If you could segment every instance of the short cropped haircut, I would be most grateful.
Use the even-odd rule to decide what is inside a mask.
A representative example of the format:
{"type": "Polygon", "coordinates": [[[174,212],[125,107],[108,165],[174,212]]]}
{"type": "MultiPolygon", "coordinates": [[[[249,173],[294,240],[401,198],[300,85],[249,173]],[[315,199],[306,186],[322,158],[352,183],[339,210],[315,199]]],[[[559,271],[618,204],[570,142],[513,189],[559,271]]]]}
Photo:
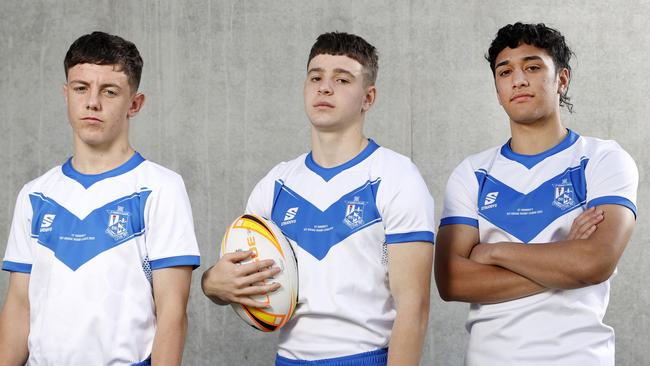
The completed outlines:
{"type": "Polygon", "coordinates": [[[334,55],[335,56],[341,55],[349,57],[357,61],[363,66],[364,80],[364,85],[369,86],[375,84],[378,71],[378,54],[376,48],[359,36],[342,32],[330,32],[319,35],[313,46],[312,45],[307,65],[315,57],[322,54],[334,55]]]}
{"type": "Polygon", "coordinates": [[[69,69],[76,65],[86,63],[100,65],[118,65],[118,71],[122,71],[126,74],[132,92],[138,91],[143,65],[143,61],[137,48],[133,43],[118,36],[108,34],[103,32],[96,31],[90,34],[83,35],[73,42],[65,56],[64,62],[65,74],[67,79],[69,69]]]}
{"type": "MultiPolygon", "coordinates": [[[[485,58],[489,63],[494,77],[496,59],[498,55],[503,49],[508,48],[514,49],[522,44],[527,44],[544,50],[549,54],[553,61],[556,69],[556,74],[564,68],[569,69],[569,79],[571,76],[571,67],[569,63],[573,53],[566,43],[564,36],[558,30],[548,27],[544,23],[534,24],[526,24],[518,22],[514,24],[509,24],[499,29],[495,38],[492,42],[485,58]]],[[[566,91],[560,97],[560,106],[566,106],[569,112],[572,112],[573,106],[568,95],[568,85],[566,91]]]]}

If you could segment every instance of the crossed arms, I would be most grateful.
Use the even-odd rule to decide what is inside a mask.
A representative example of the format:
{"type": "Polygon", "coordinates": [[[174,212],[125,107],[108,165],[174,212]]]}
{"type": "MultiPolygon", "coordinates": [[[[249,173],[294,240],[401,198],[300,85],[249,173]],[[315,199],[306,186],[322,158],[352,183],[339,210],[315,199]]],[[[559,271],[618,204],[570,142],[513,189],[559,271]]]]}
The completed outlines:
{"type": "Polygon", "coordinates": [[[607,280],[613,272],[631,236],[635,221],[633,212],[625,206],[606,204],[583,212],[574,222],[567,239],[563,241],[528,245],[519,243],[480,243],[478,228],[461,224],[441,226],[436,243],[435,277],[440,295],[445,301],[459,301],[484,304],[503,302],[535,294],[551,289],[573,289],[593,285],[607,280]]]}

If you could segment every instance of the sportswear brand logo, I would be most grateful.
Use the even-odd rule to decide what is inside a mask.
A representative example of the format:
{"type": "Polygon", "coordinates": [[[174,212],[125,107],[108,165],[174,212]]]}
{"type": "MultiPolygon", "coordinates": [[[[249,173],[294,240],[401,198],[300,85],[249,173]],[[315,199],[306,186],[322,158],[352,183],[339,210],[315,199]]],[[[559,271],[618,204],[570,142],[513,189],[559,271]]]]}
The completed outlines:
{"type": "Polygon", "coordinates": [[[296,221],[295,217],[299,208],[300,207],[292,207],[287,210],[285,214],[284,218],[281,224],[281,226],[283,226],[296,223],[296,221]]]}
{"type": "Polygon", "coordinates": [[[499,193],[500,192],[491,192],[487,194],[484,203],[484,205],[489,205],[493,204],[496,200],[499,193]]]}
{"type": "Polygon", "coordinates": [[[493,191],[495,192],[490,192],[486,194],[484,201],[484,205],[479,209],[484,210],[494,208],[498,206],[496,202],[499,192],[497,191],[493,191]]]}
{"type": "Polygon", "coordinates": [[[52,225],[56,215],[54,214],[45,214],[43,217],[40,228],[40,232],[48,232],[52,231],[52,225]]]}

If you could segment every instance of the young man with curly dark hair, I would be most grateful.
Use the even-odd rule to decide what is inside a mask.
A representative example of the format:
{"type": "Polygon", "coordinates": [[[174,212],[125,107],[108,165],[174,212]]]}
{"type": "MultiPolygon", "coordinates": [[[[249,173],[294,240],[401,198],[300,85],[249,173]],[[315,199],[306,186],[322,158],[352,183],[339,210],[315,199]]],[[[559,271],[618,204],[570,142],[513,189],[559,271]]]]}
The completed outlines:
{"type": "Polygon", "coordinates": [[[614,365],[614,330],[602,322],[609,296],[610,279],[629,240],[635,223],[638,174],[634,161],[616,142],[581,136],[564,126],[560,118],[560,106],[572,107],[567,94],[571,73],[569,62],[572,53],[560,32],[541,24],[516,23],[500,28],[487,54],[494,79],[499,102],[509,117],[512,138],[505,144],[468,157],[453,172],[448,182],[436,250],[435,276],[442,299],[472,303],[466,326],[470,334],[465,364],[469,366],[482,365],[545,365],[564,366],[587,365],[614,365]]]}

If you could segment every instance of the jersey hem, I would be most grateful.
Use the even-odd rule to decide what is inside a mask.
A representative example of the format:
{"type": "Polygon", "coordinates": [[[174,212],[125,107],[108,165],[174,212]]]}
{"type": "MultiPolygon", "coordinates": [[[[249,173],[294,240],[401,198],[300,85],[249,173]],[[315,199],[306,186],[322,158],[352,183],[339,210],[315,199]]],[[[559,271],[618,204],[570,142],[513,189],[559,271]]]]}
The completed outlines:
{"type": "Polygon", "coordinates": [[[604,196],[593,199],[587,203],[587,207],[589,208],[600,205],[607,204],[614,204],[623,206],[629,208],[633,213],[636,220],[637,214],[637,207],[633,202],[626,198],[619,196],[604,196]]]}
{"type": "Polygon", "coordinates": [[[2,270],[10,272],[13,272],[26,273],[30,274],[32,269],[32,264],[15,262],[9,261],[3,261],[2,270]]]}
{"type": "Polygon", "coordinates": [[[462,224],[467,225],[478,228],[479,226],[478,221],[477,219],[459,216],[449,216],[451,217],[442,218],[439,226],[441,227],[443,226],[457,224],[462,224]]]}
{"type": "Polygon", "coordinates": [[[184,256],[178,256],[163,258],[155,260],[150,261],[149,263],[151,270],[180,266],[192,266],[194,270],[200,266],[200,256],[188,255],[184,256]]]}
{"type": "Polygon", "coordinates": [[[426,242],[435,243],[435,233],[428,231],[418,231],[416,232],[405,233],[393,234],[386,234],[386,244],[393,244],[411,242],[426,242]]]}
{"type": "Polygon", "coordinates": [[[387,366],[388,347],[383,349],[345,356],[340,357],[316,360],[295,360],[276,355],[275,366],[297,366],[302,365],[325,366],[387,366]]]}

